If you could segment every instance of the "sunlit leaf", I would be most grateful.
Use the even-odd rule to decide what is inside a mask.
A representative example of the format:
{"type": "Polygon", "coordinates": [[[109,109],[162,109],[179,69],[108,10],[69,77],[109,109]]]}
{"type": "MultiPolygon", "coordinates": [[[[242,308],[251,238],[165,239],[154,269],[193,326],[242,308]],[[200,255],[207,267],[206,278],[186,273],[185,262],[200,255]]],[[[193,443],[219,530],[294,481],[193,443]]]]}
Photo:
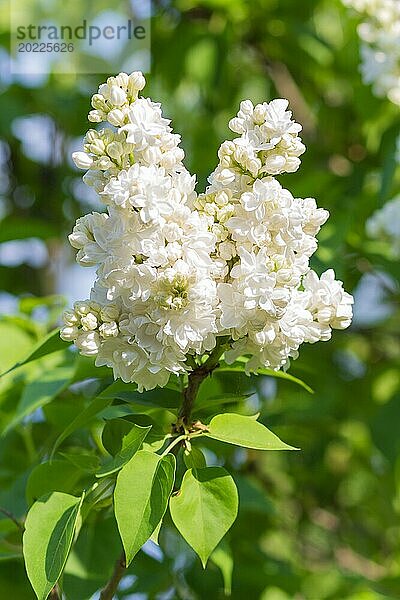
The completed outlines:
{"type": "Polygon", "coordinates": [[[238,507],[238,495],[234,481],[227,471],[221,467],[208,467],[197,469],[191,469],[185,472],[180,491],[172,496],[170,500],[170,512],[175,525],[183,537],[199,556],[204,568],[210,555],[232,525],[236,518],[238,507]]]}
{"type": "MultiPolygon", "coordinates": [[[[282,371],[276,371],[271,369],[265,368],[260,368],[257,370],[257,374],[284,380],[294,383],[298,385],[310,393],[314,393],[311,387],[300,379],[286,372],[282,371]]],[[[219,373],[226,372],[244,372],[244,367],[247,361],[246,359],[239,361],[233,365],[221,364],[218,370],[219,373]]]]}
{"type": "Polygon", "coordinates": [[[61,575],[70,550],[82,500],[64,493],[55,492],[34,503],[29,512],[25,524],[25,532],[23,538],[23,551],[27,573],[38,600],[46,600],[49,593],[61,575]]]}
{"type": "Polygon", "coordinates": [[[73,375],[74,369],[74,364],[69,364],[52,368],[39,374],[38,377],[31,381],[25,386],[12,421],[7,426],[5,431],[9,430],[19,423],[27,416],[48,403],[65,389],[69,384],[73,375]]]}
{"type": "Polygon", "coordinates": [[[134,424],[127,434],[123,436],[121,443],[121,448],[116,455],[105,462],[101,468],[96,474],[96,477],[103,477],[116,471],[123,467],[134,455],[140,448],[144,440],[151,429],[151,425],[147,427],[142,427],[134,424]]]}
{"type": "Polygon", "coordinates": [[[295,450],[297,449],[283,442],[273,433],[266,427],[254,418],[233,413],[220,414],[212,418],[205,433],[207,436],[220,441],[244,447],[261,450],[295,450]]]}
{"type": "Polygon", "coordinates": [[[26,357],[6,371],[1,374],[0,377],[20,367],[47,355],[57,351],[62,350],[66,348],[66,344],[60,337],[59,332],[59,328],[49,333],[44,339],[39,341],[33,349],[26,357]]]}
{"type": "Polygon", "coordinates": [[[82,471],[74,465],[64,460],[55,460],[52,462],[44,462],[36,466],[32,471],[28,479],[26,487],[26,498],[29,505],[44,495],[55,491],[69,493],[74,493],[77,482],[82,478],[82,471]]]}
{"type": "Polygon", "coordinates": [[[136,453],[133,457],[121,470],[118,476],[114,494],[114,509],[126,557],[127,564],[129,564],[145,542],[149,539],[158,526],[166,510],[174,481],[175,467],[175,457],[170,454],[162,458],[156,454],[142,450],[136,453]]]}
{"type": "Polygon", "coordinates": [[[188,469],[195,468],[203,468],[207,466],[205,458],[203,454],[199,448],[192,444],[190,451],[185,451],[184,456],[184,460],[185,464],[188,469]]]}

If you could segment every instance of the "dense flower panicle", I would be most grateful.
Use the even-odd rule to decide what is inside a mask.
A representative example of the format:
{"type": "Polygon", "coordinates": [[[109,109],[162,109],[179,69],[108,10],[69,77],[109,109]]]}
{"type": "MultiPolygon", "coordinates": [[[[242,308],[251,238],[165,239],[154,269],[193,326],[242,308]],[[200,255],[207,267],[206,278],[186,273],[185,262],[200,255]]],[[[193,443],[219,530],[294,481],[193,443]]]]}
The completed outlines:
{"type": "Polygon", "coordinates": [[[179,135],[172,133],[169,120],[162,116],[161,106],[147,98],[138,98],[139,91],[143,89],[145,82],[144,75],[138,71],[129,75],[122,73],[115,77],[108,78],[107,83],[100,86],[99,92],[92,97],[93,110],[89,113],[89,121],[99,123],[104,121],[115,127],[107,127],[97,130],[91,129],[85,135],[84,152],[74,152],[72,157],[77,167],[87,170],[83,180],[98,192],[102,192],[109,181],[134,164],[149,167],[159,166],[169,171],[179,170],[185,154],[179,146],[181,139],[179,135]]]}
{"type": "Polygon", "coordinates": [[[366,224],[366,230],[368,235],[372,238],[379,239],[388,242],[391,254],[393,258],[400,258],[400,194],[387,203],[380,209],[374,212],[372,216],[368,220],[366,224]]]}
{"type": "Polygon", "coordinates": [[[368,84],[372,84],[374,93],[381,97],[386,96],[394,103],[400,105],[400,2],[396,0],[343,0],[344,4],[356,10],[364,17],[364,21],[358,26],[358,33],[361,40],[361,63],[360,68],[364,82],[368,84]]]}
{"type": "Polygon", "coordinates": [[[220,163],[209,179],[211,185],[208,191],[218,190],[226,186],[235,191],[243,191],[251,181],[266,174],[275,175],[287,172],[294,172],[300,167],[300,161],[299,156],[306,150],[298,134],[303,127],[291,119],[292,113],[286,110],[288,106],[288,101],[283,99],[277,99],[267,103],[259,104],[254,107],[250,100],[241,102],[239,113],[229,123],[230,130],[241,135],[237,138],[223,143],[218,152],[220,163]]]}
{"type": "Polygon", "coordinates": [[[294,171],[300,166],[299,156],[306,150],[299,137],[301,126],[292,120],[287,101],[280,99],[254,106],[250,101],[242,102],[237,116],[230,121],[230,129],[240,136],[222,144],[219,153],[219,164],[209,180],[210,184],[205,193],[198,196],[195,191],[195,179],[182,164],[183,152],[179,147],[180,137],[172,132],[169,121],[162,116],[160,105],[138,95],[145,83],[142,73],[110,77],[93,98],[89,119],[96,122],[107,121],[114,127],[89,131],[86,135],[83,152],[74,153],[75,164],[88,171],[83,179],[97,190],[107,212],[88,214],[78,220],[69,238],[81,266],[98,266],[90,299],[75,303],[74,310],[65,312],[61,338],[74,342],[82,354],[96,357],[96,364],[112,366],[115,376],[126,382],[136,382],[140,390],[166,385],[171,373],[177,375],[190,371],[193,357],[212,352],[220,335],[231,340],[224,359],[231,362],[241,355],[248,355],[247,371],[255,370],[261,365],[278,369],[287,365],[289,358],[295,358],[302,343],[329,339],[332,328],[344,329],[351,321],[353,300],[330,270],[318,277],[309,267],[309,260],[317,247],[316,235],[328,217],[328,211],[317,207],[315,200],[295,198],[273,176],[294,171]]]}

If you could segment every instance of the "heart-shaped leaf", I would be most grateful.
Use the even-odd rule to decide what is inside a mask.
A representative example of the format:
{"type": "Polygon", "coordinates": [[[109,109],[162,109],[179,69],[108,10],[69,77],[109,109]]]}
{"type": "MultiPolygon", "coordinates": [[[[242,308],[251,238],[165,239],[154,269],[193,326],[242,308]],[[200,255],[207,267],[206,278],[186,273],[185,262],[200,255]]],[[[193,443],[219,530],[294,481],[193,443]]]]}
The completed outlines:
{"type": "Polygon", "coordinates": [[[236,519],[238,508],[238,496],[236,486],[232,478],[223,467],[206,467],[186,471],[182,483],[181,490],[170,499],[170,512],[175,525],[189,545],[193,548],[200,558],[204,568],[210,555],[236,519]]]}

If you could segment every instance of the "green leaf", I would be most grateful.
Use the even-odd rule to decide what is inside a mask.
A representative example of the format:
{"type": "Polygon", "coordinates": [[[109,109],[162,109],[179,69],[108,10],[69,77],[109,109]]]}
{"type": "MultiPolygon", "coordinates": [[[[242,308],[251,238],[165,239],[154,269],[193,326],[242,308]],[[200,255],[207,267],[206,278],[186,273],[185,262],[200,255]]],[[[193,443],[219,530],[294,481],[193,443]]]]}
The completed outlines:
{"type": "Polygon", "coordinates": [[[1,374],[0,378],[15,369],[27,364],[40,358],[47,355],[66,348],[66,343],[60,337],[59,332],[59,328],[51,332],[42,340],[36,345],[26,358],[22,360],[14,365],[9,369],[1,374]]]}
{"type": "Polygon", "coordinates": [[[188,469],[195,468],[202,468],[206,467],[206,460],[201,450],[196,447],[192,445],[190,452],[184,452],[184,460],[185,464],[188,469]]]}
{"type": "MultiPolygon", "coordinates": [[[[290,374],[283,371],[276,371],[271,369],[265,368],[259,368],[256,374],[271,377],[285,380],[294,383],[298,385],[307,391],[312,394],[314,393],[313,389],[300,379],[290,374]]],[[[247,359],[239,359],[236,363],[232,365],[222,364],[218,369],[218,373],[227,372],[244,372],[244,368],[247,361],[247,359]]]]}
{"type": "Polygon", "coordinates": [[[68,461],[62,460],[56,460],[52,462],[45,462],[38,465],[33,469],[28,479],[25,492],[27,501],[29,505],[44,495],[55,491],[69,493],[73,493],[77,483],[83,475],[82,471],[68,461]]]}
{"type": "Polygon", "coordinates": [[[172,389],[158,388],[143,392],[138,392],[136,384],[128,384],[118,380],[106,388],[99,394],[99,398],[107,398],[118,399],[137,404],[147,406],[159,407],[165,409],[172,409],[177,408],[181,405],[182,397],[181,392],[172,389]]]}
{"type": "Polygon", "coordinates": [[[105,380],[109,385],[113,380],[112,368],[104,366],[96,367],[94,357],[87,357],[77,353],[75,360],[76,369],[74,374],[73,381],[74,382],[82,381],[88,379],[101,379],[105,380]]]}
{"type": "Polygon", "coordinates": [[[55,492],[34,503],[27,516],[23,541],[23,551],[27,573],[38,600],[46,600],[49,593],[60,577],[68,556],[71,546],[82,500],[64,493],[55,492]]]}
{"type": "Polygon", "coordinates": [[[59,366],[40,373],[35,380],[29,382],[24,388],[14,416],[10,423],[5,428],[4,433],[8,431],[37,409],[47,404],[52,400],[70,384],[73,375],[74,369],[72,364],[59,366]]]}
{"type": "Polygon", "coordinates": [[[214,439],[236,445],[248,448],[262,450],[297,450],[297,449],[283,442],[265,426],[257,421],[255,416],[250,417],[231,413],[224,413],[216,416],[212,418],[208,426],[208,430],[205,435],[214,439]]]}
{"type": "Polygon", "coordinates": [[[62,582],[63,591],[67,600],[88,600],[92,598],[99,598],[98,590],[104,587],[106,581],[111,578],[114,567],[114,561],[112,557],[118,557],[121,552],[121,544],[114,516],[104,511],[101,518],[87,520],[83,524],[78,538],[72,548],[63,573],[62,582]]]}
{"type": "Polygon", "coordinates": [[[147,427],[143,427],[133,424],[131,429],[122,439],[121,449],[119,451],[116,455],[108,460],[96,474],[96,477],[103,477],[112,473],[120,469],[133,457],[140,448],[144,440],[151,429],[151,425],[147,427]]]}
{"type": "Polygon", "coordinates": [[[152,534],[149,539],[155,543],[155,544],[159,545],[159,536],[162,524],[162,521],[160,521],[158,525],[152,534]]]}
{"type": "Polygon", "coordinates": [[[98,470],[100,463],[98,456],[84,452],[80,448],[75,452],[60,452],[60,455],[64,458],[71,464],[77,468],[85,473],[94,473],[98,470]]]}
{"type": "Polygon", "coordinates": [[[170,510],[173,521],[180,533],[201,559],[204,569],[210,555],[232,525],[236,518],[238,509],[238,496],[236,486],[232,478],[223,467],[207,467],[198,469],[191,469],[185,472],[180,491],[170,499],[170,510]]]}
{"type": "Polygon", "coordinates": [[[236,404],[244,401],[248,399],[253,393],[239,395],[234,393],[223,393],[225,394],[204,398],[196,402],[195,407],[193,412],[196,413],[210,407],[216,407],[218,411],[218,407],[224,404],[236,404]]]}
{"type": "MultiPolygon", "coordinates": [[[[102,434],[102,443],[107,452],[113,456],[114,456],[122,449],[122,440],[131,430],[134,424],[126,418],[127,415],[121,418],[106,419],[102,434]]],[[[150,425],[148,422],[146,425],[150,425]]]]}
{"type": "Polygon", "coordinates": [[[382,139],[381,148],[381,153],[383,165],[381,172],[381,185],[379,195],[381,205],[389,199],[395,173],[398,161],[396,159],[396,144],[398,136],[398,127],[397,124],[386,131],[382,139]]]}
{"type": "Polygon", "coordinates": [[[112,498],[115,487],[115,480],[112,478],[102,478],[94,483],[86,492],[85,501],[82,507],[82,519],[85,520],[88,514],[93,510],[101,510],[106,507],[109,507],[112,503],[112,498]]]}
{"type": "Polygon", "coordinates": [[[165,513],[174,482],[175,470],[175,458],[171,453],[164,457],[143,450],[136,453],[130,461],[123,467],[118,476],[114,494],[114,510],[126,557],[126,563],[129,564],[145,542],[149,539],[158,526],[165,513]]]}
{"type": "MultiPolygon", "coordinates": [[[[166,438],[164,431],[164,427],[159,426],[162,422],[161,417],[158,421],[145,414],[130,414],[120,417],[111,419],[106,421],[102,434],[102,443],[105,449],[113,456],[121,451],[123,437],[127,435],[132,429],[134,425],[145,427],[151,426],[151,431],[146,437],[143,448],[153,452],[161,448],[166,438]]],[[[170,427],[171,419],[166,426],[170,427]]],[[[105,416],[103,411],[101,416],[105,416]]]]}
{"type": "Polygon", "coordinates": [[[57,449],[64,440],[76,430],[90,422],[94,417],[111,403],[113,399],[107,398],[102,399],[98,398],[95,398],[88,407],[83,410],[78,416],[74,418],[60,435],[55,442],[51,454],[51,460],[57,449]]]}
{"type": "Polygon", "coordinates": [[[11,322],[8,322],[2,319],[0,322],[0,339],[4,341],[0,346],[0,363],[2,369],[6,369],[4,375],[12,370],[13,364],[24,356],[25,356],[32,344],[32,338],[27,331],[11,322]],[[12,344],[5,343],[6,340],[12,340],[12,344]]]}

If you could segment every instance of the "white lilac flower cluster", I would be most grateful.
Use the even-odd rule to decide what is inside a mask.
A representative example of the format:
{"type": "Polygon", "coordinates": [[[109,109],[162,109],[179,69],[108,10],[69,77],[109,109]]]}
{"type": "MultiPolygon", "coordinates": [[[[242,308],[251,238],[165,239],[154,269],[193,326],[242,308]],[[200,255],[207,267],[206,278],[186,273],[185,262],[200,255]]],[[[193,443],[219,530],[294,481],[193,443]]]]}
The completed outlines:
{"type": "Polygon", "coordinates": [[[387,96],[389,100],[400,106],[400,0],[342,0],[345,5],[353,8],[363,16],[364,20],[358,27],[358,33],[361,40],[361,63],[360,68],[364,83],[372,84],[374,93],[380,97],[387,96]]]}
{"type": "Polygon", "coordinates": [[[277,369],[286,366],[290,357],[296,357],[301,343],[330,339],[332,328],[343,329],[351,323],[353,300],[330,269],[319,278],[309,267],[309,260],[317,247],[316,235],[328,216],[327,211],[317,207],[314,199],[296,199],[273,176],[294,171],[300,166],[299,156],[306,150],[299,137],[301,126],[293,121],[287,100],[275,100],[255,106],[249,101],[242,102],[237,117],[230,122],[230,128],[240,136],[222,145],[219,151],[219,164],[210,177],[210,185],[205,194],[196,195],[195,181],[182,164],[183,152],[179,147],[180,137],[173,133],[158,104],[137,95],[145,84],[141,72],[109,78],[92,100],[94,110],[88,116],[93,121],[108,121],[112,127],[88,131],[83,151],[72,155],[77,166],[88,170],[83,178],[98,191],[107,212],[88,214],[78,220],[69,238],[81,266],[97,265],[97,274],[89,300],[75,303],[74,310],[65,312],[61,338],[74,342],[82,354],[96,357],[96,364],[112,366],[115,376],[126,382],[136,382],[140,390],[166,385],[169,377],[190,371],[195,358],[211,352],[220,339],[229,340],[225,360],[232,363],[242,354],[249,358],[246,367],[249,371],[265,366],[277,369]]]}
{"type": "Polygon", "coordinates": [[[370,237],[388,242],[390,248],[390,252],[393,258],[400,258],[400,194],[387,203],[380,209],[374,212],[372,216],[368,220],[366,224],[366,229],[367,233],[370,237]]]}

